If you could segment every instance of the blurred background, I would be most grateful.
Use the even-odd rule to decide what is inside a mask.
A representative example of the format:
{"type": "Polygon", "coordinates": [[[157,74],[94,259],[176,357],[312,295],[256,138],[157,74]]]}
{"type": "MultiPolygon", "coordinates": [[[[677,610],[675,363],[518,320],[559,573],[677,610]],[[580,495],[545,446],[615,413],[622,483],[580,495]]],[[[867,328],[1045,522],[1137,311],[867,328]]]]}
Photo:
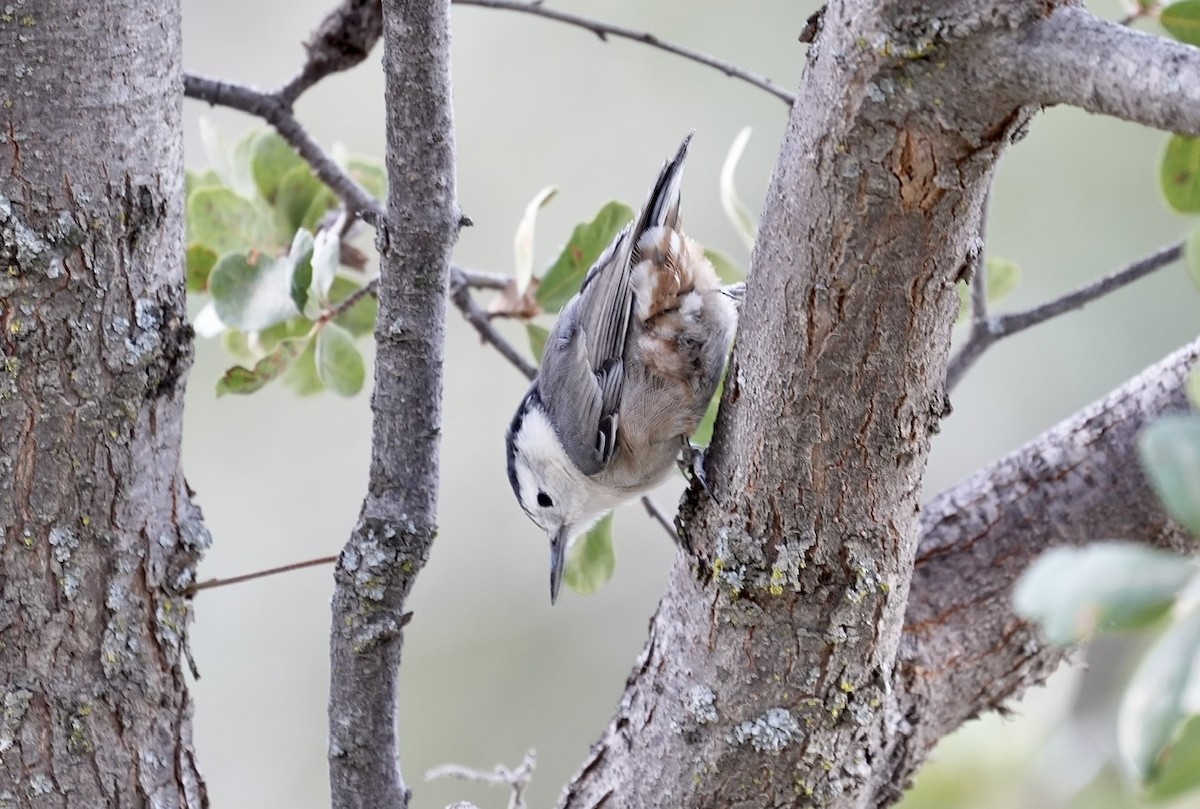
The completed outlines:
{"type": "MultiPolygon", "coordinates": [[[[418,807],[440,807],[465,798],[487,809],[507,805],[506,790],[459,782],[423,782],[424,770],[449,761],[481,768],[517,764],[529,747],[539,752],[530,805],[550,806],[612,714],[663,587],[674,549],[638,506],[616,514],[616,576],[596,596],[568,593],[549,608],[546,540],[515,505],[505,476],[503,433],[527,383],[450,310],[439,537],[410,604],[416,616],[406,632],[401,691],[402,766],[418,807]]],[[[655,49],[512,12],[460,6],[454,10],[454,71],[460,204],[475,226],[462,231],[455,260],[472,268],[511,272],[513,231],[528,200],[545,185],[561,189],[538,220],[535,268],[548,266],[572,229],[612,197],[637,205],[654,173],[689,128],[696,130],[683,191],[689,234],[748,265],[748,254],[718,206],[717,171],[734,135],[747,124],[755,129],[737,176],[741,197],[759,210],[787,115],[784,103],[760,90],[655,49]]],[[[189,385],[183,462],[215,540],[200,577],[223,577],[337,552],[356,518],[365,483],[370,432],[368,396],[299,398],[278,384],[250,397],[214,397],[214,383],[229,362],[216,341],[200,341],[189,385]]],[[[195,742],[215,807],[320,807],[328,805],[325,725],[330,568],[321,567],[198,594],[192,646],[202,677],[195,685],[195,742]]],[[[1029,135],[1004,158],[993,195],[987,250],[1021,265],[1024,280],[1000,309],[1026,308],[1177,240],[1191,223],[1168,211],[1158,192],[1157,169],[1164,134],[1062,108],[1039,114],[1029,135]]],[[[928,476],[927,498],[1057,422],[1197,335],[1199,296],[1176,265],[1114,295],[994,346],[953,395],[954,411],[936,440],[928,476]]],[[[1096,650],[1091,674],[1066,669],[1018,705],[1010,718],[984,717],[945,742],[918,780],[909,807],[1135,807],[1103,763],[1112,744],[1111,694],[1125,676],[1127,641],[1096,650]]],[[[781,0],[550,0],[555,7],[642,29],[764,74],[790,90],[798,85],[806,52],[796,38],[818,3],[781,0]]],[[[302,64],[302,45],[332,0],[184,0],[185,66],[190,71],[274,89],[302,64]]],[[[378,49],[363,66],[318,85],[300,100],[297,113],[318,140],[381,159],[384,151],[382,83],[378,49]]],[[[197,120],[206,115],[233,138],[260,123],[240,114],[186,102],[188,165],[203,167],[197,120]]],[[[1108,0],[1091,4],[1102,17],[1117,18],[1124,10],[1108,0]]],[[[670,511],[682,485],[673,482],[656,496],[670,511]]],[[[500,327],[524,348],[523,328],[504,322],[500,327]]]]}

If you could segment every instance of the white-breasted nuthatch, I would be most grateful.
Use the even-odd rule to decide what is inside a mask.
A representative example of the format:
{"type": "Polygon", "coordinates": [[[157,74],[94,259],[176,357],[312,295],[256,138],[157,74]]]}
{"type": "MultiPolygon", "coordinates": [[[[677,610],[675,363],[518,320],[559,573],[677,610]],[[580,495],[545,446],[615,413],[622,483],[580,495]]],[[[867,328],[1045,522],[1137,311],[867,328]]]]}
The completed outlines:
{"type": "Polygon", "coordinates": [[[681,233],[679,215],[681,173],[690,140],[690,133],[673,159],[664,165],[641,212],[615,238],[588,271],[580,291],[562,310],[546,342],[539,373],[518,408],[507,433],[507,475],[522,509],[548,534],[551,546],[550,588],[552,604],[558,596],[568,544],[607,512],[662,482],[682,449],[692,450],[688,440],[697,427],[718,384],[735,331],[743,285],[723,287],[701,247],[681,233]]]}

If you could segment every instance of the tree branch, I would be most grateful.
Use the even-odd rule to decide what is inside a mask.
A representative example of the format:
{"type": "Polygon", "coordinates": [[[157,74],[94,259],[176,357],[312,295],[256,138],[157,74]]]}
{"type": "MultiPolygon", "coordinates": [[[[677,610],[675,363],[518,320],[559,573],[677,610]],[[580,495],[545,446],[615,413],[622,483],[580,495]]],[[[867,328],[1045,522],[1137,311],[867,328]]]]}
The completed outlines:
{"type": "Polygon", "coordinates": [[[1185,384],[1200,351],[1200,339],[1163,360],[1102,399],[932,500],[922,511],[922,533],[905,620],[903,676],[907,684],[903,715],[921,717],[909,739],[896,750],[895,769],[909,773],[938,739],[975,714],[997,707],[1048,676],[1065,656],[1064,650],[1043,645],[1036,627],[1014,616],[1010,594],[1017,577],[1038,554],[1058,544],[1084,544],[1110,538],[1126,539],[1196,553],[1196,542],[1167,518],[1143,476],[1137,454],[1137,439],[1144,425],[1165,412],[1188,409],[1185,384]]]}
{"type": "Polygon", "coordinates": [[[384,5],[388,202],[386,217],[378,223],[381,267],[376,342],[372,453],[368,489],[359,519],[337,562],[332,602],[329,769],[334,809],[407,808],[410,794],[400,774],[396,706],[397,679],[409,591],[428,557],[435,533],[442,409],[446,301],[452,249],[462,220],[457,206],[451,85],[449,0],[389,0],[384,5]]]}
{"type": "MultiPolygon", "coordinates": [[[[989,318],[984,308],[981,316],[973,316],[971,331],[967,340],[950,361],[947,374],[947,390],[953,390],[966,373],[990,346],[997,341],[1067,312],[1081,308],[1090,302],[1137,280],[1178,260],[1182,255],[1183,243],[1177,243],[1163,248],[1123,268],[1084,285],[1062,296],[1027,310],[989,318]]],[[[972,294],[974,306],[975,286],[972,294]]]]}
{"type": "Polygon", "coordinates": [[[308,133],[295,117],[289,106],[277,94],[263,92],[247,86],[189,74],[184,75],[184,91],[186,96],[212,104],[230,107],[261,118],[273,126],[312,168],[315,175],[333,190],[353,215],[362,216],[382,212],[379,204],[368,192],[340,167],[308,133]]]}
{"type": "Polygon", "coordinates": [[[541,0],[454,0],[455,5],[467,5],[521,12],[565,23],[586,29],[595,34],[604,42],[609,35],[642,43],[718,70],[728,76],[746,82],[775,96],[790,105],[794,102],[794,96],[767,78],[689,48],[667,42],[650,33],[613,24],[550,8],[542,4],[541,0]]]}
{"type": "Polygon", "coordinates": [[[981,62],[998,68],[997,78],[1016,80],[1022,97],[1046,104],[1068,104],[1095,113],[1109,115],[1159,129],[1200,137],[1200,49],[1098,18],[1082,7],[1061,6],[1039,22],[1016,29],[1010,37],[989,37],[980,54],[981,62]]]}
{"type": "Polygon", "coordinates": [[[308,59],[296,76],[278,91],[277,95],[282,103],[290,107],[303,92],[330,74],[346,70],[362,62],[373,48],[382,31],[382,8],[380,0],[343,0],[343,2],[325,17],[306,43],[308,59]]]}

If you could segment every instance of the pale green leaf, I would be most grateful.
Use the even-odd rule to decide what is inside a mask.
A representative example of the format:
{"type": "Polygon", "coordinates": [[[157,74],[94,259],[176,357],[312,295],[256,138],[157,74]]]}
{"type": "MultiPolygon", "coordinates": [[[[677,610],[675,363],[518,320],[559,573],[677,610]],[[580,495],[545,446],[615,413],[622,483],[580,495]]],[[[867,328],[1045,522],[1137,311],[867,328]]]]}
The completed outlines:
{"type": "Polygon", "coordinates": [[[346,330],[333,323],[328,323],[318,332],[315,356],[318,376],[323,384],[331,390],[343,396],[353,396],[361,390],[365,379],[365,367],[362,356],[355,345],[353,336],[346,330]]]}
{"type": "Polygon", "coordinates": [[[537,364],[540,365],[547,340],[549,336],[549,330],[536,324],[531,323],[527,323],[526,328],[531,350],[537,364]]]}
{"type": "MultiPolygon", "coordinates": [[[[995,257],[988,257],[985,261],[986,274],[985,297],[988,303],[994,303],[1009,295],[1018,286],[1021,274],[1019,265],[1009,260],[995,257]]],[[[970,284],[962,283],[957,286],[960,297],[960,308],[956,323],[964,322],[970,318],[970,284]]]]}
{"type": "Polygon", "coordinates": [[[1088,639],[1098,632],[1126,630],[1140,627],[1156,620],[1169,611],[1177,595],[1196,573],[1195,564],[1180,555],[1140,545],[1120,543],[1095,543],[1084,548],[1060,547],[1044,552],[1023,574],[1015,587],[1013,598],[1015,611],[1025,618],[1037,621],[1051,642],[1064,645],[1088,639]]]}
{"type": "Polygon", "coordinates": [[[1200,536],[1200,416],[1193,414],[1172,414],[1158,419],[1143,431],[1139,444],[1140,456],[1148,477],[1168,513],[1194,536],[1200,536]]]}
{"type": "Polygon", "coordinates": [[[1200,211],[1200,139],[1183,135],[1172,135],[1168,142],[1160,168],[1160,179],[1162,190],[1169,205],[1179,212],[1192,213],[1200,211]]]}
{"type": "Polygon", "coordinates": [[[1200,729],[1197,725],[1196,714],[1200,706],[1189,704],[1188,694],[1200,677],[1200,612],[1185,616],[1162,635],[1143,659],[1126,690],[1118,715],[1118,749],[1121,762],[1136,782],[1146,789],[1150,797],[1163,798],[1170,797],[1200,784],[1200,729]]]}
{"type": "Polygon", "coordinates": [[[528,204],[514,234],[514,259],[516,290],[518,294],[524,292],[532,279],[535,228],[538,211],[554,198],[557,192],[555,187],[551,186],[541,189],[528,204]]]}
{"type": "Polygon", "coordinates": [[[746,276],[745,270],[726,254],[713,248],[706,247],[703,251],[705,256],[713,266],[719,279],[725,284],[733,284],[745,280],[746,276]]]}
{"type": "Polygon", "coordinates": [[[325,387],[318,374],[315,357],[316,340],[310,340],[304,350],[289,369],[283,378],[283,383],[289,387],[299,396],[309,396],[324,391],[325,387]]]}
{"type": "Polygon", "coordinates": [[[612,517],[611,513],[604,517],[588,532],[574,541],[569,550],[564,570],[564,582],[573,590],[582,595],[589,595],[600,589],[612,576],[615,569],[615,557],[612,540],[612,517]]]}
{"type": "Polygon", "coordinates": [[[188,246],[186,256],[186,284],[188,292],[202,292],[207,288],[208,278],[218,259],[217,253],[206,245],[196,243],[188,246]]]}
{"type": "Polygon", "coordinates": [[[735,175],[737,166],[744,152],[752,131],[750,127],[745,127],[735,137],[724,160],[719,177],[719,190],[721,205],[727,217],[748,249],[752,249],[756,240],[758,227],[754,217],[750,210],[739,198],[735,186],[735,175]]]}
{"type": "Polygon", "coordinates": [[[299,165],[303,165],[303,161],[290,145],[273,129],[259,130],[250,142],[250,158],[251,172],[258,190],[264,199],[273,203],[282,178],[287,172],[299,165]]]}
{"type": "Polygon", "coordinates": [[[194,190],[187,202],[187,213],[190,239],[193,244],[201,244],[220,256],[236,251],[272,251],[276,245],[273,225],[257,206],[228,188],[217,186],[206,186],[194,190]]]}
{"type": "Polygon", "coordinates": [[[1195,46],[1200,46],[1200,0],[1183,0],[1168,6],[1161,11],[1159,19],[1164,28],[1177,40],[1195,46]]]}
{"type": "Polygon", "coordinates": [[[292,265],[290,289],[290,295],[297,310],[303,312],[308,301],[309,295],[309,289],[313,279],[315,254],[314,249],[314,240],[312,234],[303,228],[295,232],[288,256],[288,260],[292,265]]]}
{"type": "Polygon", "coordinates": [[[209,292],[220,320],[227,326],[247,331],[258,331],[291,318],[299,314],[290,294],[293,265],[287,257],[273,260],[259,253],[252,254],[232,253],[219,260],[209,276],[209,292]]]}
{"type": "MultiPolygon", "coordinates": [[[[373,333],[378,311],[378,303],[375,295],[367,294],[335,318],[334,322],[347,330],[356,338],[373,333]]],[[[329,294],[330,305],[337,305],[360,289],[361,285],[355,281],[339,276],[334,278],[329,294]]]]}
{"type": "Polygon", "coordinates": [[[1187,385],[1187,392],[1189,400],[1193,408],[1200,409],[1200,364],[1194,367],[1189,374],[1187,385]]]}
{"type": "Polygon", "coordinates": [[[313,231],[334,199],[332,193],[312,173],[307,164],[301,164],[293,167],[283,174],[277,186],[274,205],[283,232],[290,234],[301,228],[313,231]]]}
{"type": "Polygon", "coordinates": [[[1200,227],[1195,227],[1186,235],[1184,243],[1184,258],[1188,273],[1194,286],[1200,289],[1200,227]]]}
{"type": "Polygon", "coordinates": [[[260,360],[250,369],[240,366],[231,367],[217,382],[216,390],[218,397],[228,393],[247,394],[255,392],[285,372],[304,349],[308,341],[303,339],[281,341],[275,349],[260,360]]]}
{"type": "Polygon", "coordinates": [[[543,277],[535,297],[538,304],[545,311],[553,313],[559,311],[573,295],[577,293],[587,272],[603,251],[634,215],[632,209],[620,202],[611,201],[603,207],[592,221],[576,226],[567,244],[557,259],[543,277]]]}
{"type": "Polygon", "coordinates": [[[328,301],[328,296],[339,265],[340,249],[340,238],[333,228],[327,228],[320,231],[315,238],[312,255],[312,293],[316,300],[323,305],[328,301]]]}

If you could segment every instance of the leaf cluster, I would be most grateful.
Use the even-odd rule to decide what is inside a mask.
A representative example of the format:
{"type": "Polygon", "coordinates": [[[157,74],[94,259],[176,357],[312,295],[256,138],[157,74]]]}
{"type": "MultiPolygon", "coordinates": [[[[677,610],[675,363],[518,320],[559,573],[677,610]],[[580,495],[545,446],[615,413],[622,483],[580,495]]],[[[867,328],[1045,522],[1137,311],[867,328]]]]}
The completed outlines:
{"type": "MultiPolygon", "coordinates": [[[[372,296],[357,294],[366,281],[361,274],[366,258],[343,240],[343,221],[335,214],[339,199],[273,129],[256,128],[231,145],[213,125],[203,120],[200,128],[210,168],[200,172],[188,172],[186,179],[187,287],[192,296],[208,299],[194,321],[200,336],[220,337],[226,350],[239,362],[217,381],[217,393],[252,393],[279,377],[302,395],[328,389],[343,395],[357,394],[365,382],[365,364],[354,340],[373,331],[378,306],[372,296]],[[349,306],[338,306],[353,296],[357,299],[349,306]]],[[[382,167],[370,161],[334,153],[347,172],[379,198],[387,184],[382,167]]]]}

